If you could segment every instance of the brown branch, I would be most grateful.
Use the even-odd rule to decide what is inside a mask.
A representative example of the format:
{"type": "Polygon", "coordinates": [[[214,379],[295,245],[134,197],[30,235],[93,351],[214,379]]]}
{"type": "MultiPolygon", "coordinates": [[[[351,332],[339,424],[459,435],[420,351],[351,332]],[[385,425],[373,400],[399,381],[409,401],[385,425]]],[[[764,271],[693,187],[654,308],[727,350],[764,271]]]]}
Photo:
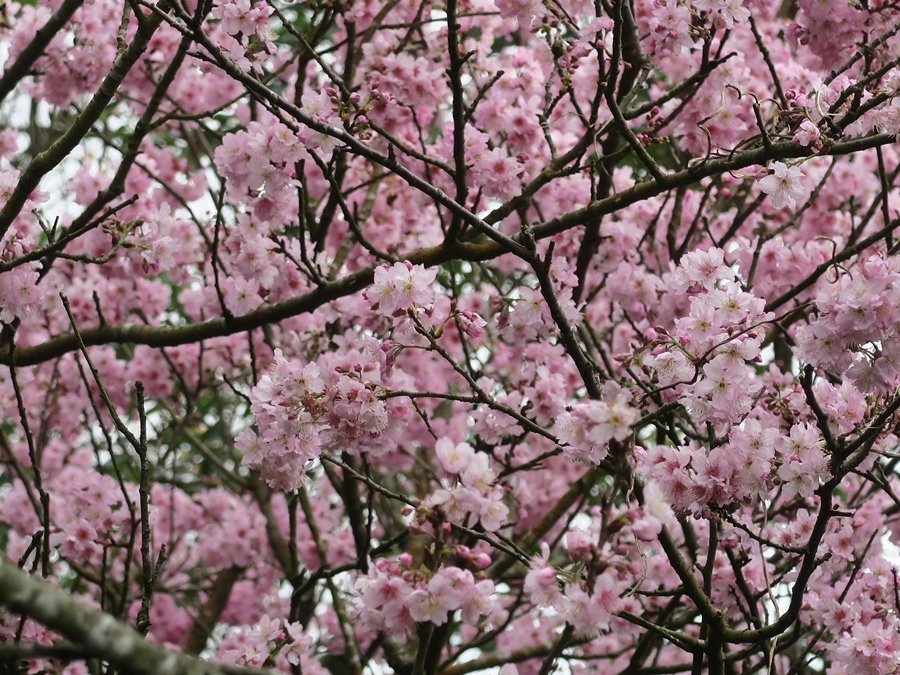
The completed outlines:
{"type": "Polygon", "coordinates": [[[220,571],[213,582],[206,600],[195,619],[188,637],[184,646],[184,653],[194,655],[200,654],[205,648],[210,636],[226,605],[236,582],[240,579],[243,569],[239,567],[233,566],[220,571]]]}
{"type": "Polygon", "coordinates": [[[145,640],[141,635],[108,614],[80,603],[66,592],[47,583],[35,579],[8,562],[0,561],[0,606],[24,615],[61,634],[77,646],[83,648],[85,654],[104,660],[122,672],[139,675],[264,675],[272,671],[208,663],[187,655],[170,651],[155,643],[145,640]]]}

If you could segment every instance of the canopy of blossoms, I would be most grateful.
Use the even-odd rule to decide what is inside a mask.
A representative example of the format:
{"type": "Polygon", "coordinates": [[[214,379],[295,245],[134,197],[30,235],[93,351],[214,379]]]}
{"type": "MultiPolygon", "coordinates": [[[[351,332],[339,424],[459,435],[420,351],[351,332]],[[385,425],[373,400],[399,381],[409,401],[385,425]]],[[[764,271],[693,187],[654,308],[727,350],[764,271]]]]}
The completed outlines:
{"type": "Polygon", "coordinates": [[[900,2],[878,0],[9,0],[0,6],[0,664],[11,673],[257,673],[442,675],[736,673],[887,675],[900,673],[900,147],[900,2]]]}

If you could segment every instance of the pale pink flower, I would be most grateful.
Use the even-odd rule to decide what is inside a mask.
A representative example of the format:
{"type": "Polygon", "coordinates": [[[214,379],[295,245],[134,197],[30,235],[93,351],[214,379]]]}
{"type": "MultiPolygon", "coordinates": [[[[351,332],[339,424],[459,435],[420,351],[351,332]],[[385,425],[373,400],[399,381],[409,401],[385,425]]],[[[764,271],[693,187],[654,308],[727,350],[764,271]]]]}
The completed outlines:
{"type": "Polygon", "coordinates": [[[820,131],[817,125],[808,119],[802,122],[792,138],[792,142],[807,147],[816,143],[820,137],[820,131]]]}
{"type": "Polygon", "coordinates": [[[396,262],[391,266],[383,265],[375,270],[373,287],[367,292],[367,298],[374,303],[382,314],[391,315],[398,311],[405,311],[416,305],[428,305],[434,301],[434,284],[438,269],[427,269],[421,265],[414,265],[408,262],[396,262]]]}
{"type": "Polygon", "coordinates": [[[264,302],[259,293],[260,287],[257,279],[248,280],[240,277],[228,276],[222,282],[222,290],[226,306],[233,315],[238,316],[244,315],[259,307],[264,302]]]}
{"type": "Polygon", "coordinates": [[[442,437],[436,442],[435,451],[443,469],[451,474],[459,474],[468,466],[474,455],[474,450],[468,443],[463,443],[455,444],[450,438],[442,437]]]}
{"type": "Polygon", "coordinates": [[[774,162],[771,166],[772,172],[759,181],[759,186],[762,191],[770,196],[772,205],[776,208],[782,208],[786,207],[793,210],[797,207],[798,200],[804,199],[809,194],[803,183],[804,174],[799,167],[790,167],[781,162],[774,162]]]}

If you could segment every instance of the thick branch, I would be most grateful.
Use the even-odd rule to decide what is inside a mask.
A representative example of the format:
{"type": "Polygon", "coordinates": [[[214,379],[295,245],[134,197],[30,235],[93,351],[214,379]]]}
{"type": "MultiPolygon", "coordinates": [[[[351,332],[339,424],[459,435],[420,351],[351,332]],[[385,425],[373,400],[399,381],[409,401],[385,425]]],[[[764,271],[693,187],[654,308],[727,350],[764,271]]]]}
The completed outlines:
{"type": "Polygon", "coordinates": [[[244,668],[208,663],[186,655],[170,651],[159,645],[146,640],[136,632],[107,614],[80,603],[64,591],[30,576],[10,563],[0,561],[0,605],[14,612],[22,614],[61,634],[76,645],[83,647],[85,653],[108,662],[121,671],[136,675],[261,675],[272,671],[244,668]]]}
{"type": "Polygon", "coordinates": [[[239,579],[243,571],[240,567],[233,566],[224,569],[218,573],[210,589],[206,602],[202,605],[189,634],[184,647],[185,653],[194,655],[199,654],[204,650],[212,632],[226,606],[234,586],[239,579]]]}

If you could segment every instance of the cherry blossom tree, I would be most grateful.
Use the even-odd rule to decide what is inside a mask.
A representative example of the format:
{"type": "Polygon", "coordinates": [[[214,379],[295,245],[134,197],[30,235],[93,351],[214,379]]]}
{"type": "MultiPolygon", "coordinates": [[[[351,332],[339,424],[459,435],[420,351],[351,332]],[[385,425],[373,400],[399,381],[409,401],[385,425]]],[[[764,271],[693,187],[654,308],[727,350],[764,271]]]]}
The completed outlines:
{"type": "Polygon", "coordinates": [[[900,4],[895,0],[7,0],[0,8],[0,410],[0,671],[11,673],[247,673],[360,674],[741,673],[886,675],[900,672],[900,245],[894,235],[900,223],[900,4]]]}

